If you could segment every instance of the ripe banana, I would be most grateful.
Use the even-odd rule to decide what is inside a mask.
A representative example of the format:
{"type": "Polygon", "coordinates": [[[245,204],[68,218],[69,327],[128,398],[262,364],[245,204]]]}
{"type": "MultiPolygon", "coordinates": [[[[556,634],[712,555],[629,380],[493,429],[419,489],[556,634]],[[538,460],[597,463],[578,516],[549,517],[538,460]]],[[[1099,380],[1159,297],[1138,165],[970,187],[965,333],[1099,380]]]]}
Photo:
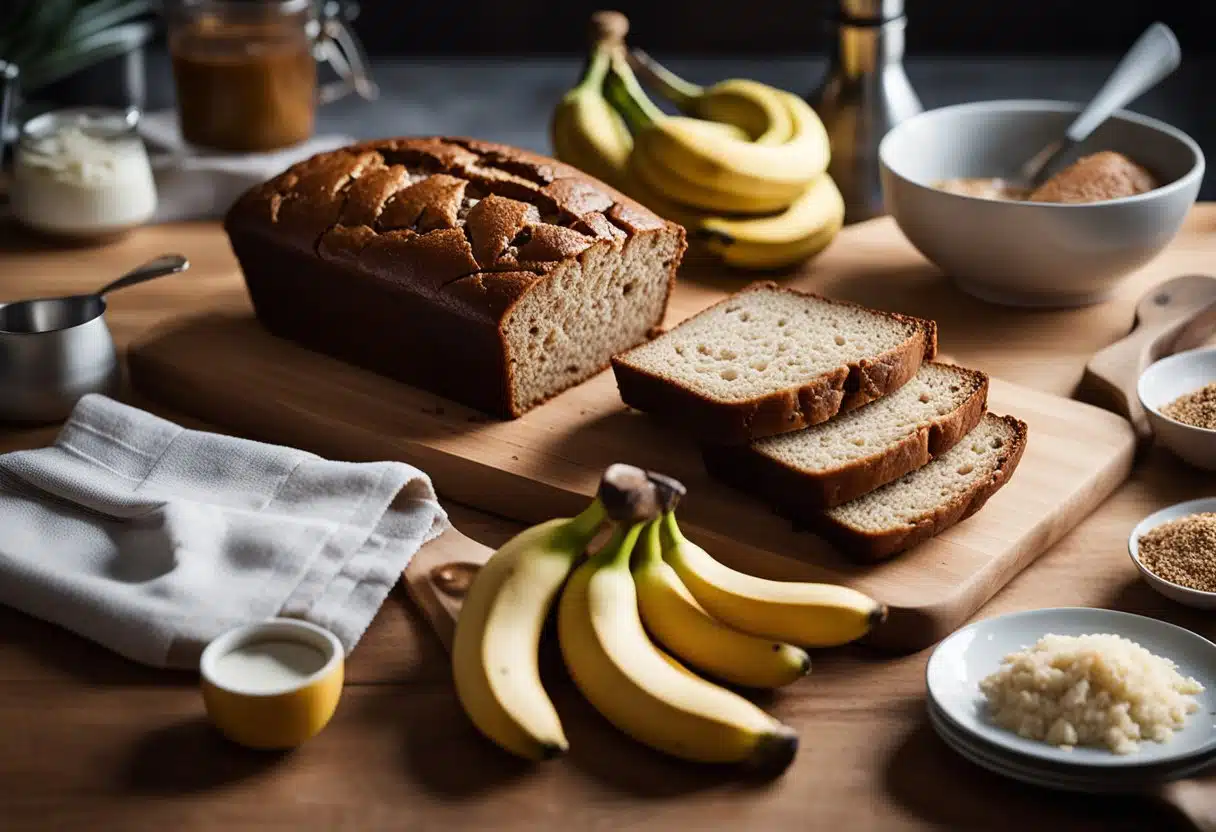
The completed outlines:
{"type": "Polygon", "coordinates": [[[636,524],[629,527],[618,526],[608,544],[575,571],[562,594],[558,615],[559,640],[564,660],[578,688],[597,710],[616,726],[640,742],[670,754],[693,761],[746,763],[766,773],[780,772],[788,766],[797,750],[797,734],[745,699],[673,665],[648,639],[638,613],[638,600],[628,560],[644,525],[636,524]]]}
{"type": "Polygon", "coordinates": [[[683,114],[710,121],[736,125],[743,130],[750,141],[760,145],[782,145],[793,136],[793,117],[776,88],[750,79],[729,79],[705,88],[680,78],[641,50],[634,49],[629,52],[629,64],[648,83],[657,88],[661,95],[673,102],[683,114]]]}
{"type": "Polygon", "coordinates": [[[792,113],[782,100],[781,91],[760,82],[748,79],[728,79],[712,85],[699,97],[694,112],[699,117],[707,120],[737,125],[745,132],[751,143],[762,146],[778,146],[787,143],[793,137],[795,125],[792,113]]]}
{"type": "Polygon", "coordinates": [[[565,94],[555,110],[551,126],[551,139],[558,158],[618,188],[633,146],[633,139],[623,119],[604,98],[602,88],[612,60],[612,48],[602,44],[595,47],[583,76],[577,85],[565,94]]]}
{"type": "Polygon", "coordinates": [[[479,571],[466,596],[456,624],[452,656],[455,685],[461,705],[479,730],[501,747],[526,759],[540,760],[565,751],[569,746],[556,712],[541,683],[538,667],[538,649],[542,626],[556,594],[575,563],[602,524],[606,510],[598,498],[577,517],[555,519],[527,529],[504,544],[479,571]]]}
{"type": "Polygon", "coordinates": [[[659,523],[663,559],[671,565],[699,604],[712,616],[738,630],[758,636],[813,647],[838,646],[860,638],[886,619],[887,610],[885,605],[853,589],[832,584],[774,581],[738,572],[719,562],[683,535],[676,520],[675,509],[686,490],[679,480],[649,471],[648,476],[655,486],[657,499],[663,510],[659,523]]]}
{"type": "Polygon", "coordinates": [[[681,116],[669,116],[650,120],[634,131],[635,145],[678,176],[720,191],[752,194],[769,198],[785,197],[791,203],[812,181],[826,170],[830,153],[827,134],[815,113],[805,102],[789,93],[779,92],[793,120],[793,132],[787,143],[771,146],[706,132],[693,126],[697,120],[681,116]]]}
{"type": "Polygon", "coordinates": [[[767,580],[736,571],[715,560],[703,549],[685,538],[678,528],[673,510],[661,518],[663,557],[674,569],[690,592],[706,611],[729,626],[754,635],[809,647],[826,647],[842,645],[860,638],[886,618],[886,607],[855,589],[831,584],[790,582],[767,580]]]}
{"type": "Polygon", "coordinates": [[[791,683],[810,671],[810,658],[802,649],[787,644],[742,633],[727,626],[711,616],[697,603],[671,566],[662,559],[659,521],[651,521],[643,532],[639,554],[632,568],[641,619],[647,631],[662,645],[688,664],[725,682],[755,688],[775,688],[791,683]]]}
{"type": "MultiPolygon", "coordinates": [[[[640,144],[636,145],[630,132],[669,118],[641,90],[622,45],[627,22],[617,13],[597,13],[593,22],[595,44],[584,75],[559,103],[550,126],[556,157],[612,185],[664,217],[682,225],[727,263],[741,268],[778,269],[809,258],[830,243],[843,222],[843,202],[833,183],[825,176],[795,188],[783,183],[756,184],[741,190],[722,189],[703,180],[688,177],[640,144]]],[[[788,130],[772,112],[778,103],[792,125],[792,112],[799,106],[814,115],[799,98],[766,85],[735,80],[704,89],[684,81],[651,61],[646,69],[693,110],[722,121],[682,118],[684,133],[692,139],[715,145],[724,142],[755,144],[776,143],[788,130]]]]}
{"type": "Polygon", "coordinates": [[[694,180],[686,179],[667,168],[664,163],[656,159],[640,145],[630,156],[630,172],[634,178],[679,204],[703,211],[731,214],[765,214],[784,211],[790,204],[789,193],[783,190],[777,190],[769,194],[753,192],[740,192],[722,191],[694,180]]]}
{"type": "Polygon", "coordinates": [[[665,115],[645,94],[621,50],[615,56],[606,86],[609,101],[621,114],[634,136],[635,153],[643,152],[673,175],[719,192],[742,194],[787,205],[826,167],[828,150],[826,134],[814,113],[801,99],[778,90],[771,90],[794,118],[795,134],[784,144],[775,146],[755,144],[746,137],[725,132],[718,123],[689,117],[665,115]],[[822,148],[815,149],[812,128],[817,128],[823,139],[822,148]]]}
{"type": "Polygon", "coordinates": [[[799,263],[817,254],[830,244],[843,225],[845,210],[842,195],[832,179],[826,174],[821,176],[783,212],[765,217],[705,217],[697,226],[697,232],[706,242],[706,247],[729,265],[751,269],[780,269],[799,263]]]}
{"type": "MultiPolygon", "coordinates": [[[[583,79],[563,97],[555,112],[551,127],[551,136],[557,158],[605,182],[645,205],[662,217],[694,229],[701,217],[678,205],[647,186],[631,173],[628,162],[633,146],[633,139],[622,117],[605,98],[603,92],[604,76],[613,60],[613,48],[597,46],[583,79]]],[[[743,135],[735,126],[707,123],[706,130],[731,135],[743,135]]]]}

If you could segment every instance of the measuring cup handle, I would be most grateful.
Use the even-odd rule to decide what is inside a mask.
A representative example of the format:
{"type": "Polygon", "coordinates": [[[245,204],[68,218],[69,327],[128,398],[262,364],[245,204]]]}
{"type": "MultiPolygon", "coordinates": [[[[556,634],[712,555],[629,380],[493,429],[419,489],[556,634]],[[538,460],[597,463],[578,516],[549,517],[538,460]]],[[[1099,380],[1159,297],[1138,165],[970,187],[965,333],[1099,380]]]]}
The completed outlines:
{"type": "Polygon", "coordinates": [[[110,292],[164,276],[185,271],[189,268],[189,261],[185,256],[178,254],[164,254],[140,266],[116,280],[108,284],[95,293],[99,296],[104,296],[110,292]]]}
{"type": "Polygon", "coordinates": [[[378,86],[372,81],[368,67],[370,63],[360,43],[343,18],[351,19],[358,8],[352,4],[345,4],[339,0],[328,0],[322,7],[320,13],[320,25],[314,50],[317,59],[329,64],[333,68],[340,80],[320,85],[317,91],[318,104],[326,104],[343,97],[353,90],[366,100],[375,100],[379,94],[378,86]]]}

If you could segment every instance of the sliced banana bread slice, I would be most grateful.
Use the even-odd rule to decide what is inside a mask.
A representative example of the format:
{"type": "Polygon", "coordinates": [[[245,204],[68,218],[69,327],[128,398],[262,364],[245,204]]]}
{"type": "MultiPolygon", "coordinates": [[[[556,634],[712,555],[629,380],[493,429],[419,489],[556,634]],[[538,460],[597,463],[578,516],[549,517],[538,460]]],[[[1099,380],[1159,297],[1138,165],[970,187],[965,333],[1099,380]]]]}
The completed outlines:
{"type": "Polygon", "coordinates": [[[1015,417],[986,414],[977,426],[955,446],[922,467],[874,491],[823,513],[802,518],[834,543],[848,556],[867,561],[879,560],[905,550],[947,529],[979,510],[1011,477],[1021,458],[1027,439],[1027,425],[1015,417]]]}
{"type": "Polygon", "coordinates": [[[613,368],[623,401],[707,442],[737,444],[818,424],[896,390],[915,375],[922,362],[936,355],[936,327],[933,322],[836,301],[765,282],[752,286],[699,313],[663,335],[614,358],[613,368]]]}
{"type": "Polygon", "coordinates": [[[950,449],[978,424],[986,408],[988,377],[983,373],[951,365],[931,362],[922,365],[914,378],[894,392],[860,408],[804,430],[764,438],[747,445],[707,445],[701,450],[708,471],[716,478],[794,513],[823,510],[850,501],[925,465],[932,458],[950,449]]]}

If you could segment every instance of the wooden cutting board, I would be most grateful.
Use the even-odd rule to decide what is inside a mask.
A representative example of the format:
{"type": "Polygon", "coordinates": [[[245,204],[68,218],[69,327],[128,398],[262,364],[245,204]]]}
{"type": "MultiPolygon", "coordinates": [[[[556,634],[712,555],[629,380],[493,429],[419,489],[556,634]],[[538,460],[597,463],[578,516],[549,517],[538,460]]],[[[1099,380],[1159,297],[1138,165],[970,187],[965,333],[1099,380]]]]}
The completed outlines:
{"type": "MultiPolygon", "coordinates": [[[[889,603],[893,615],[874,640],[893,649],[910,650],[930,645],[960,625],[1001,587],[1089,513],[1128,476],[1135,438],[1126,421],[1096,407],[993,379],[990,409],[1022,418],[1031,426],[1028,447],[1015,477],[977,516],[885,564],[856,566],[813,535],[797,531],[759,502],[708,479],[693,443],[624,408],[608,371],[513,422],[496,422],[462,406],[312,352],[268,334],[256,323],[243,293],[233,292],[208,304],[211,310],[152,331],[130,349],[131,380],[143,395],[227,429],[265,440],[305,448],[330,457],[361,460],[400,459],[428,471],[442,497],[529,523],[578,512],[594,492],[600,472],[611,462],[623,461],[672,474],[689,487],[680,515],[687,534],[734,567],[772,578],[833,581],[851,584],[889,603]]],[[[721,298],[730,284],[720,276],[705,281],[694,265],[673,296],[668,325],[721,298]]],[[[451,613],[454,607],[445,601],[429,610],[451,613]]]]}

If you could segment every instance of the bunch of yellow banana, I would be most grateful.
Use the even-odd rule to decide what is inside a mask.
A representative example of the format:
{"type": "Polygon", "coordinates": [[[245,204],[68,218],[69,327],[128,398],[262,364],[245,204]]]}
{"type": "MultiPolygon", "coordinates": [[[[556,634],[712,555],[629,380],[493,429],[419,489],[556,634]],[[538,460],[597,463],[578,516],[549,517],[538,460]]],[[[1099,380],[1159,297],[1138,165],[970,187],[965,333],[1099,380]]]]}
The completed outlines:
{"type": "Polygon", "coordinates": [[[623,40],[629,24],[618,12],[600,12],[592,16],[592,52],[582,79],[560,102],[552,123],[552,140],[558,158],[608,182],[669,219],[680,223],[729,265],[755,269],[783,268],[810,258],[829,244],[843,224],[844,206],[840,193],[826,171],[830,146],[823,125],[808,104],[795,95],[752,80],[731,79],[704,89],[679,78],[638,50],[628,53],[623,40]],[[666,116],[647,96],[634,73],[635,69],[680,110],[681,116],[666,116]]]}
{"type": "Polygon", "coordinates": [[[800,646],[834,646],[860,638],[885,617],[885,606],[844,586],[766,581],[727,568],[681,534],[673,513],[684,488],[677,481],[621,464],[605,470],[596,500],[578,517],[549,521],[522,532],[497,551],[474,579],[457,622],[453,653],[454,676],[459,699],[475,725],[502,748],[529,759],[550,757],[568,748],[560,720],[541,682],[536,662],[543,625],[559,592],[557,631],[563,659],[578,689],[613,725],[644,744],[690,761],[742,763],[768,775],[786,769],[797,750],[797,735],[748,700],[698,674],[742,687],[773,688],[789,684],[809,672],[811,660],[800,646]],[[608,541],[580,565],[580,560],[606,520],[613,527],[608,541]]]}

